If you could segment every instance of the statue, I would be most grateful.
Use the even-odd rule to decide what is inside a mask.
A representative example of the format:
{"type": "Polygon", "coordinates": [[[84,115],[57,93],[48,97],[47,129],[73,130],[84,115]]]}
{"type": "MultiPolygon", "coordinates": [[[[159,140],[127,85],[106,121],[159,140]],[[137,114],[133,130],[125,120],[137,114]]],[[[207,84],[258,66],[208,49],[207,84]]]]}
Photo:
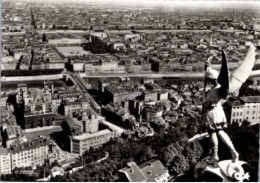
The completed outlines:
{"type": "MultiPolygon", "coordinates": [[[[218,136],[229,149],[231,153],[232,157],[230,164],[232,163],[236,165],[241,164],[241,161],[239,161],[239,155],[234,146],[232,142],[227,134],[223,129],[227,128],[227,122],[226,118],[221,102],[224,99],[229,95],[237,95],[242,84],[247,80],[254,65],[255,59],[255,48],[252,43],[245,58],[236,70],[230,76],[225,53],[222,50],[222,64],[221,68],[220,73],[219,72],[211,68],[210,58],[206,63],[205,80],[210,84],[212,88],[207,94],[203,101],[203,105],[202,118],[207,129],[207,133],[202,134],[198,134],[188,141],[190,142],[201,138],[209,136],[212,146],[212,154],[210,159],[202,163],[199,167],[203,164],[212,165],[216,168],[219,168],[218,143],[218,136]]],[[[224,175],[228,175],[227,173],[224,175]]],[[[206,81],[205,84],[206,87],[206,81]]]]}

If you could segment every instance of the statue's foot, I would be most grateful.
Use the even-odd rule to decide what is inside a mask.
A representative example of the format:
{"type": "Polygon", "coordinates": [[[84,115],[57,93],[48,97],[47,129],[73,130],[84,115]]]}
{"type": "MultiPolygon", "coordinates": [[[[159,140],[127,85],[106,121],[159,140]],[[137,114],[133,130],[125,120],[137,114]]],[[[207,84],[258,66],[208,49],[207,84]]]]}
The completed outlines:
{"type": "Polygon", "coordinates": [[[239,160],[239,154],[235,151],[233,151],[231,152],[232,156],[232,162],[235,162],[239,160]]]}
{"type": "Polygon", "coordinates": [[[215,164],[219,161],[219,157],[216,155],[214,156],[212,156],[210,160],[209,159],[208,164],[211,164],[215,166],[215,164]]]}

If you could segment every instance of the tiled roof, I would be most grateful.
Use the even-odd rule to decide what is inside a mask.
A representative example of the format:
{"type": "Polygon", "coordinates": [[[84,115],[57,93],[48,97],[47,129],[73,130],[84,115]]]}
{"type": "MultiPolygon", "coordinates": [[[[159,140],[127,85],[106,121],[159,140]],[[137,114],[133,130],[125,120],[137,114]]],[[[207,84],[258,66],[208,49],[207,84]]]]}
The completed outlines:
{"type": "Polygon", "coordinates": [[[139,167],[147,179],[147,182],[156,182],[156,180],[155,179],[160,176],[166,173],[167,173],[167,169],[164,166],[159,160],[154,159],[149,161],[148,161],[140,165],[139,167]]]}
{"type": "Polygon", "coordinates": [[[129,162],[128,165],[129,167],[124,168],[120,170],[119,171],[125,174],[129,181],[132,182],[143,182],[147,181],[147,179],[140,169],[136,164],[135,162],[129,162]]]}
{"type": "Polygon", "coordinates": [[[144,163],[139,166],[137,166],[135,162],[130,162],[128,163],[128,167],[122,168],[124,169],[118,170],[123,173],[124,173],[130,182],[156,182],[156,180],[155,179],[168,172],[168,171],[160,161],[155,159],[153,159],[144,163]]]}
{"type": "Polygon", "coordinates": [[[45,146],[51,143],[51,141],[44,137],[39,137],[37,138],[36,138],[30,141],[24,142],[23,143],[17,142],[12,144],[10,149],[12,154],[31,149],[43,146],[45,146]]]}

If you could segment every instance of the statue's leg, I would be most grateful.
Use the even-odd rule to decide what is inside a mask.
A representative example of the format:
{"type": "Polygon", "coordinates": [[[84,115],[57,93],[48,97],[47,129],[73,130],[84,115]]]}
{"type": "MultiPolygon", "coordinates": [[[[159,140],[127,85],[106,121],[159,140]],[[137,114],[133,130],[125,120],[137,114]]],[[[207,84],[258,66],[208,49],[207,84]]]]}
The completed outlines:
{"type": "Polygon", "coordinates": [[[221,130],[217,132],[219,133],[218,134],[220,138],[225,144],[229,149],[231,153],[233,162],[238,161],[239,155],[235,149],[233,144],[226,132],[225,132],[222,130],[221,130]]]}
{"type": "Polygon", "coordinates": [[[215,132],[211,132],[210,135],[210,140],[212,144],[212,148],[213,152],[212,151],[211,161],[210,159],[209,163],[213,163],[218,162],[219,158],[218,153],[218,140],[217,133],[215,132]]]}

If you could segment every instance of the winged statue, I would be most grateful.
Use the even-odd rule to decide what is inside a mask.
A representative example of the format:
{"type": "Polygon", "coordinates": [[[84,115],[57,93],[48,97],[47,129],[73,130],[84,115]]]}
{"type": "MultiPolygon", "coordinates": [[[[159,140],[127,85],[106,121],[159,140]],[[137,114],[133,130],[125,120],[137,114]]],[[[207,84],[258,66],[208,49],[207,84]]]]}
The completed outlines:
{"type": "MultiPolygon", "coordinates": [[[[223,129],[227,128],[227,120],[224,111],[222,107],[222,100],[226,98],[230,95],[237,96],[242,85],[249,77],[255,62],[256,50],[255,46],[252,44],[249,49],[244,59],[232,74],[230,74],[226,55],[224,51],[222,51],[222,63],[220,73],[217,71],[211,68],[211,64],[208,59],[206,63],[205,82],[210,84],[211,88],[203,98],[203,109],[202,118],[208,131],[202,134],[198,134],[188,140],[190,142],[207,137],[209,137],[211,142],[211,158],[203,162],[198,163],[197,169],[202,168],[205,170],[210,167],[210,172],[220,171],[221,167],[221,163],[219,161],[218,151],[219,137],[222,142],[227,146],[231,153],[232,159],[229,164],[236,167],[240,167],[233,169],[238,172],[231,177],[226,175],[227,179],[222,180],[234,179],[241,180],[246,179],[250,176],[247,174],[241,174],[238,170],[242,169],[239,159],[239,155],[234,146],[227,133],[223,129]]],[[[225,177],[222,170],[222,174],[216,173],[214,174],[221,176],[222,178],[225,177]]]]}
{"type": "Polygon", "coordinates": [[[217,71],[211,68],[211,64],[208,59],[206,63],[206,69],[205,76],[207,83],[211,84],[211,89],[207,93],[203,100],[203,119],[205,125],[207,129],[207,132],[202,134],[198,134],[189,140],[189,142],[203,138],[209,136],[212,144],[212,154],[211,159],[208,163],[213,163],[219,161],[218,152],[218,136],[229,149],[232,155],[232,161],[235,162],[237,161],[239,156],[232,143],[229,137],[223,129],[227,127],[227,122],[226,118],[221,102],[229,95],[235,96],[238,95],[239,90],[244,82],[247,80],[251,72],[255,62],[256,50],[255,46],[252,44],[249,49],[244,59],[232,74],[230,74],[226,55],[224,51],[222,51],[222,63],[220,73],[217,71]]]}

